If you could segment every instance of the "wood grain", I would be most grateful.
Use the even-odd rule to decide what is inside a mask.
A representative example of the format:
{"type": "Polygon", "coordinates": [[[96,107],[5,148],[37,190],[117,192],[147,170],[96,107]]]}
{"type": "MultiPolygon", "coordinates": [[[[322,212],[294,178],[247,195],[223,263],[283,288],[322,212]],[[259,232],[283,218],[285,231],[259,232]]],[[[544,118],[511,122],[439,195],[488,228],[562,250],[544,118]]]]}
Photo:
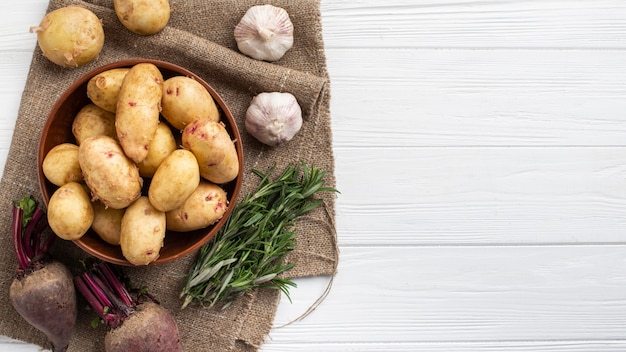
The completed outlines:
{"type": "Polygon", "coordinates": [[[322,10],[324,17],[325,36],[328,48],[413,48],[417,47],[430,49],[449,48],[461,48],[474,49],[478,48],[499,49],[503,48],[532,49],[544,48],[549,49],[576,48],[594,49],[603,48],[624,48],[625,44],[623,36],[626,26],[623,19],[626,15],[626,4],[620,1],[606,0],[537,0],[515,1],[488,0],[482,1],[467,0],[449,1],[427,0],[395,0],[391,2],[378,2],[369,0],[353,1],[322,1],[322,10]]]}
{"type": "MultiPolygon", "coordinates": [[[[337,185],[341,193],[337,199],[337,229],[341,253],[339,271],[328,297],[304,320],[292,322],[322,295],[330,278],[303,278],[292,292],[293,303],[283,298],[273,331],[261,351],[392,351],[613,352],[626,350],[626,78],[626,2],[619,0],[392,0],[322,0],[321,7],[328,68],[331,76],[331,106],[337,185]]],[[[40,22],[48,0],[25,0],[0,5],[0,136],[0,166],[4,166],[21,94],[36,40],[27,28],[40,22]]],[[[39,349],[0,337],[0,350],[33,352],[39,349]]]]}
{"type": "Polygon", "coordinates": [[[620,191],[626,189],[626,148],[618,147],[505,148],[501,147],[364,148],[342,148],[337,157],[337,172],[345,177],[338,179],[338,187],[342,193],[337,197],[339,242],[342,246],[375,245],[411,245],[540,244],[569,243],[573,244],[626,243],[626,202],[625,193],[620,191]]]}
{"type": "Polygon", "coordinates": [[[458,146],[514,146],[625,145],[626,121],[626,51],[542,50],[422,50],[416,49],[398,50],[334,49],[329,64],[332,94],[333,128],[342,138],[335,138],[335,147],[340,148],[364,145],[373,147],[458,146]]]}
{"type": "Polygon", "coordinates": [[[418,351],[441,352],[483,352],[487,351],[510,352],[587,352],[591,351],[598,352],[623,352],[626,348],[624,342],[618,341],[563,341],[531,342],[525,341],[495,342],[488,341],[473,343],[390,343],[355,343],[351,344],[341,343],[316,343],[303,345],[302,343],[282,344],[278,343],[272,344],[270,348],[262,349],[265,351],[280,352],[303,351],[301,352],[338,351],[381,352],[413,352],[418,351]]]}
{"type": "Polygon", "coordinates": [[[342,260],[335,283],[341,290],[333,290],[321,306],[301,322],[273,331],[272,336],[275,341],[293,344],[303,342],[314,332],[325,343],[383,344],[391,342],[407,344],[463,343],[478,344],[485,341],[506,343],[514,341],[539,342],[602,340],[623,342],[623,327],[626,322],[626,302],[623,288],[626,284],[626,274],[623,267],[626,256],[626,245],[576,246],[477,246],[374,246],[342,247],[342,260]]]}

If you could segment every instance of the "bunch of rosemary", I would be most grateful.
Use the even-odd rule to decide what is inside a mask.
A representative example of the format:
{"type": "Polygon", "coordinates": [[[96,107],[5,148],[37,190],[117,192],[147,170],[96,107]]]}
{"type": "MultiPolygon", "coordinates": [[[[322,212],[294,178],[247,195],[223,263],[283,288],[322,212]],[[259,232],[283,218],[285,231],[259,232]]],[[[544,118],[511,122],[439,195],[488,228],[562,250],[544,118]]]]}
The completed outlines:
{"type": "Polygon", "coordinates": [[[333,187],[324,187],[324,172],[313,166],[308,167],[304,162],[299,165],[289,164],[280,176],[273,180],[270,178],[275,168],[271,168],[266,174],[258,170],[252,170],[260,179],[257,189],[235,205],[234,209],[224,225],[212,241],[201,247],[193,269],[189,273],[181,295],[184,299],[183,308],[191,304],[207,304],[211,306],[221,301],[229,302],[238,296],[257,287],[280,289],[288,296],[289,287],[296,286],[291,280],[280,277],[280,274],[292,268],[294,264],[285,264],[283,258],[295,247],[295,234],[294,219],[319,207],[323,200],[314,197],[316,193],[325,191],[338,192],[333,187]]]}

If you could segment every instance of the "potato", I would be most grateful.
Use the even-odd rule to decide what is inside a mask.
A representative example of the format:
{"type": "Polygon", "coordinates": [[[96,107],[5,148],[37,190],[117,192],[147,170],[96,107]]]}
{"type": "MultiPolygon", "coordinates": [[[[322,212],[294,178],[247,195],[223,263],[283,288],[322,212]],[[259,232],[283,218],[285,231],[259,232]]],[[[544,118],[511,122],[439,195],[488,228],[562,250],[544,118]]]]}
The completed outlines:
{"type": "Polygon", "coordinates": [[[121,222],[126,208],[121,209],[107,208],[101,201],[96,201],[92,203],[94,211],[94,219],[91,227],[98,236],[107,243],[114,245],[120,245],[121,222]]]}
{"type": "Polygon", "coordinates": [[[50,198],[47,209],[47,216],[50,227],[57,236],[66,240],[75,240],[81,238],[90,228],[94,219],[94,211],[88,194],[83,185],[76,182],[69,182],[57,189],[50,198]]]}
{"type": "Polygon", "coordinates": [[[163,79],[162,75],[158,68],[153,63],[139,63],[132,67],[124,78],[119,92],[116,113],[116,130],[118,139],[126,155],[137,164],[145,159],[148,153],[149,144],[154,137],[159,121],[161,106],[162,87],[163,79]]]}
{"type": "Polygon", "coordinates": [[[46,155],[42,163],[42,170],[46,178],[52,183],[57,186],[61,186],[69,182],[81,182],[83,179],[81,168],[78,159],[78,146],[72,143],[62,143],[52,148],[46,155]]]}
{"type": "Polygon", "coordinates": [[[87,104],[78,112],[73,121],[72,126],[72,132],[78,145],[86,138],[97,135],[105,135],[116,139],[115,118],[115,114],[101,108],[94,104],[87,104]]]}
{"type": "Polygon", "coordinates": [[[209,92],[204,86],[192,78],[184,76],[175,76],[165,80],[163,85],[162,108],[162,115],[174,128],[181,130],[189,123],[197,119],[207,119],[218,122],[220,117],[216,104],[209,92]]]}
{"type": "Polygon", "coordinates": [[[87,85],[87,95],[94,104],[107,111],[115,113],[120,88],[123,81],[130,68],[113,68],[100,73],[90,79],[87,85]]]}
{"type": "Polygon", "coordinates": [[[228,205],[227,194],[220,186],[203,180],[192,194],[180,207],[166,213],[166,222],[168,230],[183,232],[191,231],[203,228],[213,224],[223,217],[228,205]]]}
{"type": "Polygon", "coordinates": [[[195,120],[186,126],[182,134],[182,144],[184,148],[192,151],[198,161],[201,176],[206,179],[217,184],[223,184],[235,179],[239,171],[239,165],[238,156],[234,144],[225,128],[223,124],[208,120],[195,120]]]}
{"type": "Polygon", "coordinates": [[[84,140],[79,147],[78,157],[85,181],[92,193],[93,199],[102,201],[106,207],[117,209],[125,208],[140,196],[143,182],[134,163],[126,157],[117,141],[107,136],[94,136],[84,140]]]}
{"type": "Polygon", "coordinates": [[[38,26],[31,28],[31,32],[37,33],[38,44],[44,56],[57,65],[68,67],[76,67],[81,66],[96,59],[101,51],[104,44],[104,33],[101,21],[93,12],[85,7],[76,5],[70,5],[56,9],[46,14],[38,26]]]}
{"type": "Polygon", "coordinates": [[[198,163],[192,152],[184,149],[177,149],[164,159],[156,171],[153,177],[148,190],[148,196],[150,201],[156,209],[164,212],[172,210],[182,205],[185,201],[194,191],[197,187],[200,181],[200,175],[198,163]]]}
{"type": "Polygon", "coordinates": [[[168,23],[170,16],[170,6],[168,0],[153,0],[149,1],[143,0],[114,0],[114,7],[116,14],[122,25],[132,32],[141,35],[149,35],[154,34],[162,30],[168,23]]]}
{"type": "Polygon", "coordinates": [[[177,149],[177,143],[173,134],[169,126],[164,123],[159,123],[155,135],[148,148],[148,153],[145,159],[141,162],[137,164],[141,177],[152,177],[163,160],[172,152],[177,149]]]}
{"type": "Polygon", "coordinates": [[[165,213],[154,208],[147,197],[142,196],[130,205],[126,210],[121,223],[120,244],[123,256],[133,265],[146,265],[157,259],[162,248],[166,230],[166,220],[165,213]]]}

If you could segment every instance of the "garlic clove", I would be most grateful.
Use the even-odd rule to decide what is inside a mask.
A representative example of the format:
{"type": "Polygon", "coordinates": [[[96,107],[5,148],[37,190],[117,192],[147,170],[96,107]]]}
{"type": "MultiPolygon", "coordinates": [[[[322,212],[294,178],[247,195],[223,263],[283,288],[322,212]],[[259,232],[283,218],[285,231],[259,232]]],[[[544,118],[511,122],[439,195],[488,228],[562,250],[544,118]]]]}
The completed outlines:
{"type": "Polygon", "coordinates": [[[295,97],[291,93],[271,92],[261,93],[254,97],[246,113],[245,122],[245,127],[248,132],[258,140],[266,145],[275,146],[282,144],[289,141],[297,134],[301,127],[303,122],[301,109],[295,97]]]}
{"type": "Polygon", "coordinates": [[[275,61],[283,57],[286,52],[293,46],[293,34],[294,28],[287,11],[282,8],[270,5],[259,5],[250,7],[235,28],[234,35],[239,50],[244,54],[258,60],[271,61],[275,61]]]}

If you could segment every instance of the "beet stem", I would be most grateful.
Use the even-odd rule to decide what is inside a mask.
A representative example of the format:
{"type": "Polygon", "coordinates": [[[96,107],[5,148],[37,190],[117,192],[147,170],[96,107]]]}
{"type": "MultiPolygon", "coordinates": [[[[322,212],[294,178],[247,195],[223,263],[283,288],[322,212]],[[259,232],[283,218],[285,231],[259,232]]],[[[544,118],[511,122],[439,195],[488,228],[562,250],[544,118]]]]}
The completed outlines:
{"type": "Polygon", "coordinates": [[[156,299],[156,297],[151,294],[147,292],[144,292],[143,295],[145,295],[151,301],[156,304],[160,304],[160,301],[156,299]]]}
{"type": "Polygon", "coordinates": [[[113,307],[113,304],[102,290],[101,288],[93,279],[88,273],[83,273],[82,277],[85,282],[87,286],[96,297],[104,306],[113,307]]]}
{"type": "Polygon", "coordinates": [[[132,297],[121,280],[115,273],[106,263],[102,262],[97,263],[88,261],[87,270],[75,278],[78,290],[85,298],[89,304],[108,327],[115,328],[122,324],[135,310],[137,303],[132,297]]]}
{"type": "Polygon", "coordinates": [[[133,309],[127,305],[118,297],[113,292],[99,277],[95,276],[91,278],[98,286],[101,290],[109,299],[112,303],[115,308],[116,308],[127,317],[133,313],[133,309]]]}
{"type": "Polygon", "coordinates": [[[36,256],[36,250],[39,246],[40,236],[37,235],[33,236],[38,223],[41,219],[44,214],[40,208],[37,208],[34,212],[32,217],[26,226],[24,230],[24,234],[22,237],[22,244],[25,252],[27,256],[31,259],[36,256]]]}
{"type": "Polygon", "coordinates": [[[94,309],[103,319],[103,314],[105,307],[88,286],[85,281],[81,276],[74,277],[74,282],[77,289],[81,294],[85,298],[92,309],[94,309]]]}
{"type": "Polygon", "coordinates": [[[136,305],[130,294],[124,285],[118,277],[112,270],[109,266],[104,263],[99,263],[98,267],[100,271],[104,276],[105,281],[109,283],[109,284],[116,293],[119,298],[123,301],[125,305],[129,307],[133,307],[136,305]]]}
{"type": "Polygon", "coordinates": [[[19,268],[24,270],[30,265],[30,260],[24,251],[22,243],[22,225],[23,211],[19,206],[14,206],[12,212],[13,219],[12,226],[12,239],[15,253],[19,268]]]}
{"type": "Polygon", "coordinates": [[[115,327],[119,326],[121,322],[113,313],[109,313],[109,309],[110,307],[105,304],[104,305],[90,287],[86,280],[82,276],[78,276],[74,278],[75,286],[79,293],[85,298],[89,305],[96,313],[102,320],[106,326],[115,327]]]}
{"type": "MultiPolygon", "coordinates": [[[[46,238],[41,245],[35,248],[36,255],[41,255],[47,253],[50,249],[55,240],[58,236],[52,233],[48,233],[46,238]]],[[[40,220],[37,230],[36,228],[37,232],[43,233],[48,226],[48,221],[46,217],[45,217],[40,220]]]]}

